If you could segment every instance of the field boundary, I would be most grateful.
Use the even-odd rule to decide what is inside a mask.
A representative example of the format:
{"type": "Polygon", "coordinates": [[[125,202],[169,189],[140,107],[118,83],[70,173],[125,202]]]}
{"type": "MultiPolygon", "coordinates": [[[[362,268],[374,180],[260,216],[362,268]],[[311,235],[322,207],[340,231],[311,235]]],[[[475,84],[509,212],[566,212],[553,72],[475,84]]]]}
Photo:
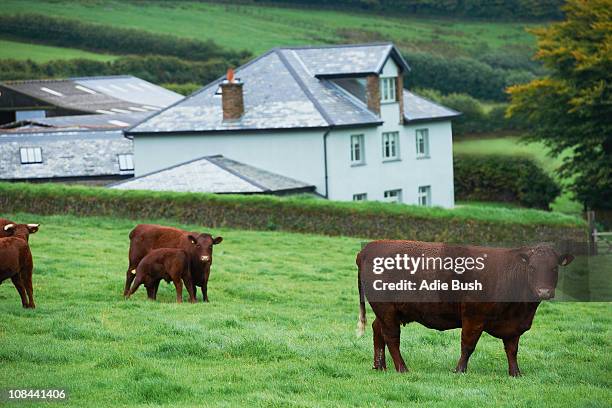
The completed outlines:
{"type": "Polygon", "coordinates": [[[553,216],[550,221],[525,223],[520,215],[533,214],[533,210],[521,210],[499,209],[487,211],[511,212],[516,218],[515,222],[478,219],[478,211],[470,207],[469,211],[436,209],[376,203],[359,204],[332,202],[324,200],[310,199],[182,193],[159,193],[147,191],[122,191],[96,187],[71,186],[52,184],[0,183],[0,208],[3,213],[26,212],[45,215],[66,214],[81,216],[105,216],[133,219],[165,219],[217,228],[222,227],[267,231],[274,230],[335,236],[350,236],[371,239],[403,239],[457,243],[491,244],[496,243],[517,243],[522,244],[563,239],[586,240],[586,223],[574,218],[559,215],[560,219],[555,225],[553,216]]]}

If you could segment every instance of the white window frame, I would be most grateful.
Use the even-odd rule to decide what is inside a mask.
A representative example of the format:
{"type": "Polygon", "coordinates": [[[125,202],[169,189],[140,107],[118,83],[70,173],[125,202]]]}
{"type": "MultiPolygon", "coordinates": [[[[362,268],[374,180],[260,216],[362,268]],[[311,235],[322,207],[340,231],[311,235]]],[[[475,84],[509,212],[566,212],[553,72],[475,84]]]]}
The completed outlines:
{"type": "Polygon", "coordinates": [[[401,203],[402,201],[402,189],[395,189],[391,190],[388,190],[384,191],[384,197],[385,201],[390,202],[394,202],[401,203]]]}
{"type": "Polygon", "coordinates": [[[358,165],[365,164],[364,134],[355,134],[350,136],[350,145],[351,165],[358,165]]]}
{"type": "Polygon", "coordinates": [[[431,207],[432,203],[431,202],[431,188],[430,184],[425,186],[419,186],[418,189],[418,205],[422,206],[431,207]]]}
{"type": "Polygon", "coordinates": [[[133,154],[129,153],[124,153],[126,154],[119,154],[117,155],[119,167],[120,172],[121,171],[133,171],[134,169],[133,154]]]}
{"type": "Polygon", "coordinates": [[[38,164],[43,163],[42,152],[42,147],[20,147],[20,156],[21,164],[38,164]]]}
{"type": "Polygon", "coordinates": [[[382,132],[382,153],[383,161],[390,161],[399,160],[400,156],[399,145],[399,132],[395,131],[396,132],[382,132]]]}
{"type": "Polygon", "coordinates": [[[428,128],[423,128],[417,129],[415,131],[416,153],[418,158],[429,158],[430,156],[429,137],[429,133],[428,128]]]}
{"type": "Polygon", "coordinates": [[[397,101],[396,77],[384,77],[380,79],[380,89],[381,103],[391,103],[397,101]]]}
{"type": "Polygon", "coordinates": [[[353,194],[353,201],[367,201],[367,193],[355,193],[357,194],[353,194]]]}

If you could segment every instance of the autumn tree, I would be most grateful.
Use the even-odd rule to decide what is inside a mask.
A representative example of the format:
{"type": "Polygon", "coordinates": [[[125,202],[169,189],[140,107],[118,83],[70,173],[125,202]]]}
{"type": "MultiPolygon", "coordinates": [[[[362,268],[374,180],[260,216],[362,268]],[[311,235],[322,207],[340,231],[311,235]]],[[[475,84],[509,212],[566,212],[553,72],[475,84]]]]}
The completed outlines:
{"type": "Polygon", "coordinates": [[[559,169],[560,174],[570,182],[569,186],[578,200],[590,209],[612,209],[612,102],[611,98],[612,76],[612,0],[569,0],[564,8],[565,20],[533,31],[538,39],[538,50],[535,57],[550,71],[548,75],[525,84],[508,88],[511,100],[507,115],[521,117],[529,123],[530,132],[526,139],[530,141],[541,141],[551,148],[551,155],[558,155],[567,150],[571,152],[559,169]]]}

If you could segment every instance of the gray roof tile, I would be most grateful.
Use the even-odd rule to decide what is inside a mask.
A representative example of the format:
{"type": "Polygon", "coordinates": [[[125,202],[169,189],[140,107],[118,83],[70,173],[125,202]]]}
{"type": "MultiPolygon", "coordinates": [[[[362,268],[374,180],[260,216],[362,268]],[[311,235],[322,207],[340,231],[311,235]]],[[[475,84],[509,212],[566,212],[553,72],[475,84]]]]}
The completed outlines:
{"type": "Polygon", "coordinates": [[[20,133],[14,132],[0,134],[0,179],[8,180],[67,177],[109,176],[132,175],[133,171],[120,171],[117,154],[131,154],[133,150],[132,141],[125,138],[121,129],[114,130],[82,131],[24,132],[20,133]],[[43,163],[31,164],[21,164],[20,151],[21,147],[41,147],[43,163]]]}
{"type": "MultiPolygon", "coordinates": [[[[344,46],[276,48],[266,53],[236,70],[236,77],[243,82],[245,111],[241,119],[234,121],[222,121],[221,95],[216,92],[224,78],[220,78],[192,95],[127,130],[129,134],[147,133],[204,132],[210,131],[315,128],[331,126],[370,126],[379,124],[382,120],[369,110],[365,103],[332,80],[337,75],[363,75],[374,72],[380,72],[386,60],[392,56],[404,70],[410,69],[392,43],[344,46]]],[[[411,105],[406,106],[408,117],[417,116],[421,118],[428,116],[428,101],[420,100],[413,113],[411,105]]],[[[431,104],[431,118],[438,117],[440,105],[431,104]]]]}
{"type": "Polygon", "coordinates": [[[305,183],[217,155],[199,158],[148,174],[111,185],[110,188],[129,190],[142,190],[188,192],[235,193],[272,193],[290,190],[299,191],[314,191],[314,187],[305,183]]]}
{"type": "Polygon", "coordinates": [[[445,107],[406,90],[403,91],[404,98],[404,105],[405,109],[404,116],[407,121],[425,120],[434,119],[451,118],[460,115],[460,113],[452,109],[445,107]]]}

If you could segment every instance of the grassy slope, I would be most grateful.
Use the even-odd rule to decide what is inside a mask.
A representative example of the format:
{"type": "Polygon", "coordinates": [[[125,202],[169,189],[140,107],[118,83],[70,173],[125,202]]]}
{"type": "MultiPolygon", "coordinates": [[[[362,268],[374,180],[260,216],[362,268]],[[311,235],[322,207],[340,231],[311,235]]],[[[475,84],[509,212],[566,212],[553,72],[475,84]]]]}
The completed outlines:
{"type": "Polygon", "coordinates": [[[201,39],[213,39],[221,45],[237,49],[248,49],[256,55],[274,46],[366,41],[386,39],[396,41],[404,49],[414,49],[450,55],[472,53],[486,46],[493,48],[509,45],[525,47],[534,45],[534,38],[524,31],[525,23],[479,22],[418,17],[374,17],[370,14],[327,11],[305,10],[260,6],[238,6],[180,2],[169,5],[159,1],[146,4],[113,2],[67,2],[37,0],[25,2],[18,0],[3,0],[3,11],[8,12],[33,12],[68,17],[90,22],[108,24],[201,39]],[[351,40],[338,32],[343,29],[352,30],[351,40]]]}
{"type": "Polygon", "coordinates": [[[107,61],[117,57],[105,54],[99,54],[75,49],[59,47],[40,45],[0,39],[0,59],[9,59],[24,60],[29,59],[38,62],[44,62],[52,60],[61,59],[87,58],[92,60],[107,61]]]}
{"type": "Polygon", "coordinates": [[[159,302],[146,302],[143,289],[127,302],[121,298],[128,244],[127,234],[135,222],[100,218],[49,217],[21,214],[0,214],[23,222],[42,222],[41,231],[31,239],[36,265],[34,280],[38,308],[33,311],[21,309],[15,289],[9,284],[0,285],[0,388],[67,387],[71,406],[165,405],[170,406],[405,406],[410,403],[425,403],[429,406],[608,406],[612,396],[609,370],[612,363],[610,345],[611,304],[546,303],[541,306],[532,329],[522,337],[519,359],[524,376],[515,380],[506,375],[506,361],[501,342],[486,335],[480,340],[466,376],[451,373],[459,353],[459,330],[439,333],[413,324],[403,329],[402,348],[411,372],[405,375],[371,371],[371,330],[362,338],[355,338],[357,299],[354,259],[360,240],[270,232],[216,230],[226,238],[216,250],[210,289],[211,304],[173,304],[173,288],[162,283],[159,302]]]}
{"type": "MultiPolygon", "coordinates": [[[[460,140],[454,142],[453,147],[454,153],[487,154],[501,154],[531,156],[541,165],[543,169],[557,179],[559,179],[556,169],[560,166],[566,154],[555,157],[548,156],[548,149],[542,143],[532,143],[526,144],[520,142],[518,137],[503,137],[499,138],[477,138],[460,140]]],[[[582,207],[579,202],[574,201],[570,192],[566,190],[555,201],[552,205],[553,210],[580,216],[582,212],[582,207]]]]}

